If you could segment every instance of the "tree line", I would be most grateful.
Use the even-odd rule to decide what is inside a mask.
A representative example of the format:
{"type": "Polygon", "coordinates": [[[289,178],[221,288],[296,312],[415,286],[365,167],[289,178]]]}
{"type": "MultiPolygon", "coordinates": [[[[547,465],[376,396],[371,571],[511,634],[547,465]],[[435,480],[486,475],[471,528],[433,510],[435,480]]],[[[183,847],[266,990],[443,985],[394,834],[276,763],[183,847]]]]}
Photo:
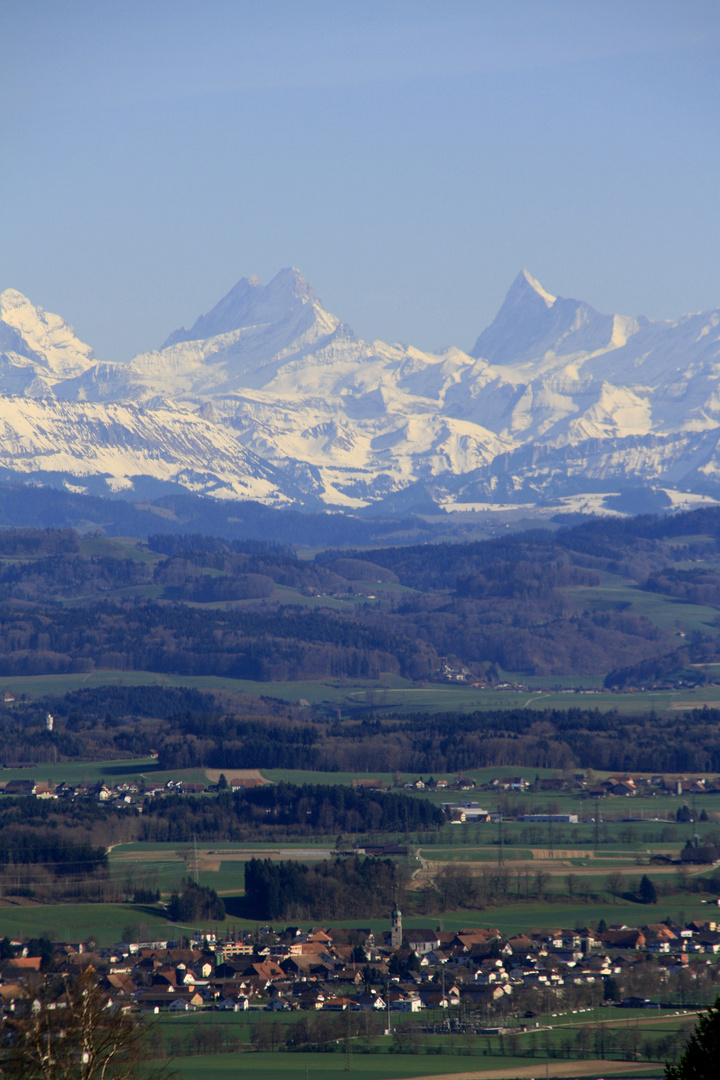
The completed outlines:
{"type": "Polygon", "coordinates": [[[720,710],[710,707],[682,710],[668,716],[642,713],[628,715],[586,707],[563,709],[496,709],[469,713],[395,714],[377,702],[340,717],[328,706],[302,708],[269,698],[211,694],[171,687],[107,687],[0,707],[0,739],[5,763],[144,755],[156,749],[160,768],[302,768],[323,771],[445,773],[457,774],[485,766],[512,765],[517,767],[652,772],[720,772],[720,710]],[[44,717],[49,710],[56,717],[55,730],[47,732],[44,717]]]}
{"type": "Polygon", "coordinates": [[[184,767],[303,768],[330,771],[388,772],[393,770],[426,774],[461,773],[483,767],[509,765],[528,768],[595,769],[623,772],[720,772],[720,709],[705,707],[664,717],[653,714],[625,714],[588,708],[487,710],[477,712],[371,716],[361,720],[351,717],[320,726],[310,721],[280,722],[269,715],[262,723],[256,718],[187,714],[176,719],[180,732],[159,737],[158,745],[159,761],[164,769],[184,767]]]}
{"type": "Polygon", "coordinates": [[[50,869],[58,876],[79,873],[88,874],[107,869],[108,862],[105,847],[93,847],[89,842],[75,841],[50,831],[42,832],[33,828],[5,827],[0,835],[0,869],[10,865],[41,864],[50,869]]]}
{"type": "Polygon", "coordinates": [[[374,832],[403,832],[430,831],[441,828],[446,820],[443,810],[429,801],[397,792],[368,791],[339,785],[294,785],[281,783],[232,792],[220,791],[216,797],[166,795],[150,800],[142,814],[140,838],[144,840],[183,841],[194,835],[203,840],[243,840],[280,830],[285,835],[296,835],[374,832]]]}
{"type": "Polygon", "coordinates": [[[365,918],[386,915],[405,883],[403,869],[389,859],[353,857],[327,860],[312,866],[297,862],[251,859],[245,866],[245,900],[248,917],[260,919],[279,919],[365,918]]]}

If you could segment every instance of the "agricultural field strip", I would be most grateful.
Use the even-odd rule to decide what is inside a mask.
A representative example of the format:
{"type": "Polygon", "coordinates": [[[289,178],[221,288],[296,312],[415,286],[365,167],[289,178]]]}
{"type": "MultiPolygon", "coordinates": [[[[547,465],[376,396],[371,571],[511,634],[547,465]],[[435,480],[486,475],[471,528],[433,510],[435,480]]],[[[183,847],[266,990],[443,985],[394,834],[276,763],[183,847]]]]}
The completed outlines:
{"type": "MultiPolygon", "coordinates": [[[[262,846],[224,847],[197,845],[198,858],[220,858],[224,861],[241,860],[246,861],[252,858],[332,858],[338,851],[332,847],[283,846],[269,844],[262,846]]],[[[637,853],[604,851],[599,853],[578,849],[567,848],[562,850],[536,849],[529,858],[521,852],[513,853],[511,849],[504,854],[503,861],[513,861],[513,866],[564,863],[584,858],[610,865],[623,861],[637,867],[637,853]]],[[[131,850],[117,850],[125,845],[114,845],[109,851],[112,862],[133,862],[145,861],[158,862],[183,860],[193,856],[194,850],[189,841],[155,850],[150,841],[146,848],[131,850]]],[[[431,867],[452,865],[459,861],[471,865],[483,866],[486,862],[497,862],[498,848],[488,849],[485,858],[479,857],[482,851],[471,849],[465,853],[450,853],[437,848],[420,848],[416,857],[431,867]]],[[[677,854],[677,848],[646,848],[642,854],[677,854]]],[[[591,874],[603,869],[604,865],[584,868],[591,874]]],[[[667,867],[659,866],[652,869],[659,872],[667,867]]]]}
{"type": "MultiPolygon", "coordinates": [[[[333,848],[290,848],[264,847],[241,850],[235,849],[207,848],[197,847],[197,855],[199,859],[218,857],[222,856],[222,861],[248,861],[253,858],[312,859],[327,859],[337,853],[333,848]]],[[[133,863],[148,861],[153,862],[163,862],[184,861],[194,856],[194,851],[190,846],[183,850],[150,852],[113,852],[111,861],[133,863]]]]}
{"type": "MultiPolygon", "coordinates": [[[[606,1019],[598,1020],[597,1018],[581,1020],[569,1019],[567,1014],[563,1017],[558,1017],[561,1023],[551,1025],[553,1029],[581,1028],[590,1026],[594,1028],[603,1025],[613,1028],[643,1026],[662,1026],[668,1030],[675,1030],[701,1013],[701,1009],[680,1010],[660,1010],[660,1015],[639,1014],[633,1010],[630,1016],[621,1016],[616,1014],[606,1019]]],[[[531,1033],[533,1029],[528,1029],[527,1032],[517,1032],[518,1035],[531,1033]]]]}
{"type": "MultiPolygon", "coordinates": [[[[202,1060],[197,1057],[178,1058],[173,1061],[173,1068],[183,1080],[235,1080],[240,1074],[247,1080],[286,1080],[293,1075],[303,1080],[311,1073],[314,1078],[320,1075],[326,1080],[343,1080],[347,1073],[344,1063],[334,1060],[337,1055],[322,1053],[262,1053],[223,1054],[202,1060]]],[[[467,1057],[459,1058],[456,1066],[448,1055],[439,1058],[405,1055],[391,1057],[382,1051],[353,1056],[352,1071],[365,1080],[423,1080],[429,1076],[439,1080],[533,1080],[545,1075],[545,1059],[539,1055],[534,1065],[528,1066],[525,1059],[514,1059],[508,1056],[485,1059],[487,1066],[483,1071],[468,1071],[467,1057]]],[[[657,1065],[603,1060],[576,1062],[553,1060],[548,1063],[547,1078],[595,1077],[605,1075],[659,1076],[657,1065]]]]}
{"type": "MultiPolygon", "coordinates": [[[[621,1075],[636,1074],[651,1077],[657,1076],[657,1066],[627,1061],[610,1061],[606,1059],[598,1059],[594,1061],[564,1061],[553,1060],[545,1071],[546,1080],[579,1076],[596,1077],[604,1073],[611,1075],[621,1075]]],[[[480,1071],[468,1071],[432,1074],[436,1080],[535,1080],[536,1075],[543,1073],[539,1059],[536,1065],[509,1065],[503,1068],[490,1068],[480,1071]]],[[[406,1080],[424,1080],[424,1077],[413,1077],[406,1080]]]]}
{"type": "MultiPolygon", "coordinates": [[[[582,867],[578,860],[590,860],[596,865],[585,867],[588,873],[598,873],[607,865],[621,864],[636,866],[639,857],[647,858],[652,855],[678,855],[679,844],[673,847],[654,846],[635,851],[618,852],[603,850],[596,852],[589,852],[583,849],[566,848],[562,849],[534,849],[529,858],[525,852],[515,852],[510,848],[503,852],[503,862],[513,862],[514,868],[525,865],[536,867],[540,864],[549,863],[553,864],[571,862],[582,867]]],[[[446,852],[441,848],[421,847],[417,856],[430,865],[444,866],[459,862],[471,865],[484,865],[485,863],[498,861],[498,846],[486,849],[470,849],[466,852],[446,852]]],[[[656,866],[653,870],[662,870],[663,866],[656,866]]]]}
{"type": "MultiPolygon", "coordinates": [[[[603,875],[598,873],[598,869],[575,865],[567,863],[562,864],[548,860],[530,862],[518,860],[504,863],[500,866],[511,872],[527,869],[536,873],[540,870],[550,872],[554,870],[566,875],[568,870],[572,870],[573,876],[578,877],[588,877],[602,881],[603,875]]],[[[458,865],[454,863],[430,862],[426,871],[421,870],[418,875],[417,882],[433,878],[436,871],[447,865],[458,865]]],[[[651,867],[652,876],[666,876],[677,873],[678,867],[671,865],[664,866],[660,865],[651,867]]],[[[487,863],[466,861],[463,865],[467,866],[469,870],[478,870],[487,869],[487,863]]],[[[696,876],[707,872],[708,866],[700,866],[688,869],[688,876],[696,876]]],[[[648,867],[634,866],[633,871],[635,876],[644,872],[648,867]]],[[[618,869],[627,869],[624,865],[618,869]]],[[[497,869],[497,859],[495,865],[497,869]]]]}
{"type": "MultiPolygon", "coordinates": [[[[572,697],[592,698],[593,705],[601,711],[617,710],[624,715],[653,709],[663,714],[679,710],[720,703],[720,685],[711,685],[692,690],[664,690],[629,693],[603,691],[591,684],[596,677],[571,679],[573,685],[559,690],[533,684],[537,681],[520,673],[513,674],[516,680],[525,684],[524,689],[478,689],[468,686],[412,686],[399,677],[389,677],[387,681],[349,684],[326,680],[287,682],[254,682],[211,675],[201,676],[186,676],[147,671],[98,670],[88,674],[28,675],[7,677],[4,681],[15,693],[33,698],[104,686],[147,686],[188,687],[209,691],[229,691],[293,702],[305,699],[312,704],[332,704],[363,705],[380,709],[389,705],[402,712],[405,708],[463,712],[499,708],[516,709],[520,703],[527,708],[567,708],[572,702],[572,697]]],[[[542,677],[543,684],[551,680],[542,677]]]]}

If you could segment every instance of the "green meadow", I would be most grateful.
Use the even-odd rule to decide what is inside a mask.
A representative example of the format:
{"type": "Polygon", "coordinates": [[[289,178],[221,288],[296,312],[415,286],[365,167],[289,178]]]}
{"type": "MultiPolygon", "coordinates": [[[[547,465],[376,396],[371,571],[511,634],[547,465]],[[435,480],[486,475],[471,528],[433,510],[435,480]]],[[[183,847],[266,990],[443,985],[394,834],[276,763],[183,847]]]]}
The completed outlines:
{"type": "Polygon", "coordinates": [[[48,781],[57,783],[64,781],[71,785],[93,784],[103,780],[110,786],[125,782],[138,782],[164,784],[169,780],[181,779],[192,782],[209,783],[205,771],[200,768],[164,771],[159,769],[156,757],[104,761],[43,763],[21,768],[0,768],[0,781],[4,782],[13,779],[24,779],[30,777],[39,782],[48,781]]]}
{"type": "Polygon", "coordinates": [[[150,938],[175,939],[178,935],[178,927],[168,921],[164,913],[154,906],[104,903],[96,904],[80,903],[76,904],[36,905],[24,906],[16,905],[0,907],[0,937],[7,936],[15,940],[48,934],[60,940],[86,940],[91,937],[102,947],[122,940],[125,927],[142,922],[147,926],[150,938]]]}
{"type": "Polygon", "coordinates": [[[450,1076],[457,1075],[464,1079],[488,1072],[495,1077],[499,1075],[507,1078],[536,1076],[548,1080],[558,1077],[627,1076],[653,1078],[662,1077],[662,1067],[656,1063],[641,1064],[612,1061],[603,1062],[601,1072],[596,1064],[575,1061],[570,1073],[567,1060],[550,1057],[540,1048],[532,1058],[496,1053],[484,1053],[482,1047],[454,1049],[448,1046],[441,1046],[427,1053],[346,1053],[281,1052],[233,1053],[173,1059],[172,1068],[181,1080],[236,1080],[240,1075],[245,1080],[308,1080],[312,1077],[328,1080],[342,1080],[350,1073],[373,1080],[405,1080],[412,1077],[450,1076]]]}
{"type": "MultiPolygon", "coordinates": [[[[430,925],[446,931],[492,927],[509,936],[538,929],[573,929],[598,923],[603,918],[607,925],[620,924],[636,926],[666,918],[685,921],[712,918],[717,909],[703,903],[697,894],[674,892],[661,898],[651,908],[620,899],[613,901],[570,902],[567,897],[557,896],[554,902],[534,899],[521,902],[510,901],[480,910],[462,910],[403,917],[403,925],[410,929],[421,929],[430,925]]],[[[127,927],[142,924],[146,937],[175,940],[183,934],[191,935],[195,930],[213,931],[222,937],[230,927],[254,929],[257,922],[230,915],[224,921],[215,923],[201,922],[178,925],[169,921],[160,905],[137,905],[120,903],[0,906],[0,936],[18,940],[45,935],[61,940],[86,940],[92,937],[101,947],[123,940],[127,927]]],[[[388,919],[360,919],[356,920],[324,920],[327,926],[371,928],[378,934],[388,928],[388,919]]],[[[201,875],[201,882],[215,885],[212,875],[201,875]]]]}
{"type": "MultiPolygon", "coordinates": [[[[320,1077],[324,1080],[344,1080],[350,1071],[359,1077],[366,1077],[370,1080],[403,1080],[407,1077],[427,1076],[467,1072],[470,1061],[465,1057],[375,1054],[353,1054],[350,1069],[342,1053],[284,1053],[260,1052],[252,1053],[218,1054],[211,1057],[174,1059],[172,1069],[184,1080],[236,1080],[241,1074],[244,1080],[308,1080],[320,1077]]],[[[503,1065],[528,1065],[523,1059],[505,1059],[503,1065]]],[[[472,1059],[472,1071],[483,1069],[482,1059],[472,1059]]],[[[489,1059],[485,1059],[487,1069],[498,1066],[489,1059]]]]}
{"type": "Polygon", "coordinates": [[[505,673],[509,686],[501,689],[436,683],[418,685],[398,676],[387,675],[377,680],[311,680],[276,682],[263,682],[211,676],[185,676],[143,671],[121,671],[98,669],[90,673],[14,676],[2,679],[2,687],[32,699],[105,686],[159,686],[189,688],[209,692],[227,692],[255,697],[266,697],[291,703],[306,702],[310,705],[331,705],[348,711],[367,710],[404,714],[431,711],[466,712],[525,708],[536,710],[577,707],[597,709],[602,712],[616,710],[625,716],[654,710],[662,715],[679,710],[720,704],[720,685],[626,693],[602,692],[602,676],[529,676],[522,673],[505,673]]]}
{"type": "Polygon", "coordinates": [[[700,630],[705,633],[717,633],[717,608],[698,604],[686,603],[660,593],[646,591],[619,578],[611,579],[611,575],[603,575],[603,579],[598,587],[581,587],[569,588],[564,590],[580,609],[593,611],[621,609],[646,618],[657,626],[664,629],[689,631],[700,630]]]}

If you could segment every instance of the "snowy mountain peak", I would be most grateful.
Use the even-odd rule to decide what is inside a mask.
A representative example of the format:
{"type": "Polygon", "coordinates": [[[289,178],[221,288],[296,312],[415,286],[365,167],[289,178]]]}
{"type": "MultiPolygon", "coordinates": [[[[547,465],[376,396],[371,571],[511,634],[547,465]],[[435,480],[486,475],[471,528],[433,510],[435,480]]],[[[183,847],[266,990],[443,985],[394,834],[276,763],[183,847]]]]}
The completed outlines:
{"type": "Polygon", "coordinates": [[[720,312],[709,312],[668,323],[601,314],[585,302],[553,296],[525,269],[518,274],[492,324],[478,337],[473,360],[458,349],[437,355],[379,341],[363,342],[323,308],[304,276],[290,266],[264,284],[256,277],[244,278],[190,328],[175,332],[164,349],[142,354],[127,363],[99,363],[59,316],[48,314],[14,289],[0,295],[0,466],[6,473],[47,478],[130,491],[139,476],[225,497],[354,508],[394,497],[404,489],[416,505],[418,485],[432,484],[440,499],[482,501],[559,498],[602,485],[607,492],[659,481],[689,490],[720,492],[720,312]]]}
{"type": "Polygon", "coordinates": [[[503,364],[541,358],[548,354],[567,355],[580,351],[591,352],[609,346],[613,333],[613,317],[602,315],[589,305],[580,301],[552,296],[527,270],[522,270],[515,279],[495,319],[477,339],[471,355],[494,363],[503,364]]]}
{"type": "Polygon", "coordinates": [[[0,296],[0,348],[39,363],[49,376],[67,378],[80,374],[94,363],[94,353],[90,347],[78,339],[73,328],[58,315],[47,312],[41,307],[32,304],[30,300],[17,290],[7,289],[0,296]]]}
{"type": "Polygon", "coordinates": [[[541,298],[548,308],[552,307],[557,298],[546,291],[537,279],[531,275],[527,269],[523,268],[518,275],[508,295],[509,298],[513,292],[517,293],[519,297],[525,296],[529,290],[536,295],[541,298]]]}
{"type": "Polygon", "coordinates": [[[163,345],[163,349],[182,342],[206,339],[256,325],[265,325],[281,322],[306,305],[319,306],[319,301],[311,286],[296,268],[290,267],[280,271],[267,285],[263,285],[258,277],[243,278],[206,314],[201,315],[190,329],[182,328],[171,334],[163,345]]]}
{"type": "Polygon", "coordinates": [[[267,287],[268,291],[293,297],[303,302],[320,302],[312,287],[299,270],[294,267],[288,267],[280,270],[267,287]]]}
{"type": "Polygon", "coordinates": [[[7,321],[12,312],[25,306],[30,305],[30,301],[23,294],[16,290],[8,288],[0,294],[0,317],[3,321],[7,321]]]}

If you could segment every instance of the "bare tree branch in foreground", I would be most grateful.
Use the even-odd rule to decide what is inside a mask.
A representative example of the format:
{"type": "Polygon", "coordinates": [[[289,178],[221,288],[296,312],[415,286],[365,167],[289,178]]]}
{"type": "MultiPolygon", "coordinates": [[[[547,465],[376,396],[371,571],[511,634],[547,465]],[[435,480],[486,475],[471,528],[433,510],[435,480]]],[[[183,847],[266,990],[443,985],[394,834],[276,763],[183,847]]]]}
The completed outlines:
{"type": "MultiPolygon", "coordinates": [[[[2,1044],[1,1075],[9,1080],[133,1080],[140,1077],[141,1064],[143,1080],[148,1077],[145,1048],[146,1027],[138,1016],[123,1013],[99,986],[95,972],[89,968],[76,977],[49,975],[36,987],[29,987],[29,999],[19,1005],[17,1017],[6,1018],[2,1026],[2,1044]]],[[[166,1069],[154,1073],[155,1078],[167,1077],[166,1069]]]]}

